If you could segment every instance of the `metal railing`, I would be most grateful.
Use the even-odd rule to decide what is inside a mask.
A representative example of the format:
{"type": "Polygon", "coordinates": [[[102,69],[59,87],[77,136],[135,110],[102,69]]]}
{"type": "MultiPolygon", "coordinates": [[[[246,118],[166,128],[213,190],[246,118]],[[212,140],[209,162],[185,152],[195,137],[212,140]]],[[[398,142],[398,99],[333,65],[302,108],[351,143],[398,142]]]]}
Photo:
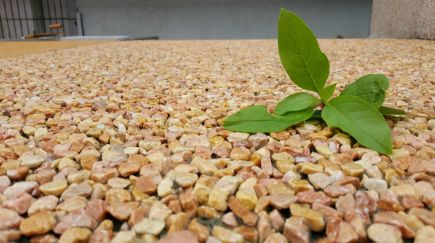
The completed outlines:
{"type": "Polygon", "coordinates": [[[67,0],[0,0],[0,39],[17,39],[33,37],[62,35],[63,36],[73,35],[77,34],[77,23],[75,15],[75,1],[67,0]]]}

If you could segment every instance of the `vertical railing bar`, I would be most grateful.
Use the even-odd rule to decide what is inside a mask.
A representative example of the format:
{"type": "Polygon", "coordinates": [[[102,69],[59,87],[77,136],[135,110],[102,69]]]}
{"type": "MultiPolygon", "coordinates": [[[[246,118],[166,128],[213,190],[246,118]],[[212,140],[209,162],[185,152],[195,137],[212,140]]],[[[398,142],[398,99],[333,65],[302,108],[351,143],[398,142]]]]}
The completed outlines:
{"type": "MultiPolygon", "coordinates": [[[[8,6],[10,6],[10,10],[12,15],[12,18],[15,19],[14,13],[12,5],[12,0],[9,1],[10,5],[8,6]]],[[[16,27],[15,20],[12,20],[13,26],[14,26],[14,30],[15,38],[17,38],[17,31],[16,27]]]]}
{"type": "Polygon", "coordinates": [[[23,27],[21,17],[19,5],[19,1],[17,0],[16,1],[16,3],[18,15],[20,26],[20,31],[21,35],[20,35],[22,38],[23,34],[23,27]]]}
{"type": "Polygon", "coordinates": [[[45,17],[44,11],[43,0],[40,1],[40,2],[42,18],[43,29],[44,33],[46,32],[45,17]]]}
{"type": "Polygon", "coordinates": [[[6,27],[7,25],[9,39],[11,39],[12,38],[10,30],[9,24],[8,20],[9,21],[7,17],[6,4],[5,2],[6,0],[1,1],[3,2],[4,11],[5,15],[6,27]]]}
{"type": "MultiPolygon", "coordinates": [[[[47,4],[48,14],[48,22],[49,22],[48,26],[52,25],[51,24],[51,11],[49,1],[50,0],[46,0],[47,4]]],[[[52,32],[52,30],[49,26],[50,32],[51,34],[52,32]]]]}
{"type": "Polygon", "coordinates": [[[2,38],[6,39],[6,37],[4,33],[3,24],[3,22],[2,17],[0,12],[0,25],[2,36],[1,34],[2,38]]]}
{"type": "Polygon", "coordinates": [[[62,18],[62,28],[65,36],[67,35],[66,32],[64,17],[63,12],[63,6],[62,4],[63,0],[59,0],[60,2],[61,20],[62,18]]]}
{"type": "Polygon", "coordinates": [[[26,0],[22,0],[22,1],[24,8],[24,15],[26,22],[27,30],[29,36],[31,34],[29,24],[29,19],[27,17],[27,7],[26,0]]]}

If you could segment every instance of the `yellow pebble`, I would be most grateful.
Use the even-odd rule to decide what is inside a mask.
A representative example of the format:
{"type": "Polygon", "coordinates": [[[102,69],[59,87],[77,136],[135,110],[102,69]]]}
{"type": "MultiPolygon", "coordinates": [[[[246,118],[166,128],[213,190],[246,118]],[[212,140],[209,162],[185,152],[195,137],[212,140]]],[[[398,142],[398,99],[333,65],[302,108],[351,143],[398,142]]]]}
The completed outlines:
{"type": "Polygon", "coordinates": [[[365,169],[360,165],[353,162],[349,162],[341,166],[344,173],[349,176],[353,176],[356,177],[364,173],[365,169]]]}

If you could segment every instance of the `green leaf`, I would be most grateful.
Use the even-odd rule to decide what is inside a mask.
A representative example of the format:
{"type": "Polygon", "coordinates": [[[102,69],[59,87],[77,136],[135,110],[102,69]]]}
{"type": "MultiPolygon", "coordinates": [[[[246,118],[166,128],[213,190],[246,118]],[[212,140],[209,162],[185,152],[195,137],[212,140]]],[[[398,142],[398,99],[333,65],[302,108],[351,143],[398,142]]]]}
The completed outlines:
{"type": "Polygon", "coordinates": [[[332,84],[328,86],[324,87],[324,88],[319,94],[324,102],[326,102],[330,99],[333,94],[334,90],[335,91],[336,86],[335,82],[334,84],[332,84]]]}
{"type": "Polygon", "coordinates": [[[229,130],[234,131],[251,133],[262,132],[276,132],[281,131],[287,128],[292,125],[299,123],[311,117],[313,112],[311,108],[305,110],[299,111],[289,112],[282,116],[277,116],[270,114],[267,110],[265,106],[261,105],[255,105],[243,109],[226,118],[224,121],[224,127],[229,130]]]}
{"type": "Polygon", "coordinates": [[[361,98],[354,96],[341,95],[329,101],[324,108],[321,115],[329,127],[337,127],[353,136],[360,144],[384,154],[390,154],[392,151],[392,140],[390,128],[388,126],[381,113],[373,106],[361,98]]]}
{"type": "Polygon", "coordinates": [[[342,95],[357,96],[365,100],[377,108],[381,107],[385,99],[385,93],[389,86],[389,81],[387,77],[381,74],[370,74],[363,76],[356,80],[345,88],[341,94],[342,95]]]}
{"type": "Polygon", "coordinates": [[[310,94],[302,92],[300,92],[288,96],[282,100],[278,103],[275,109],[274,114],[279,115],[283,115],[288,112],[293,111],[295,111],[304,110],[308,108],[312,108],[318,105],[319,105],[320,101],[317,98],[310,94]]]}
{"type": "Polygon", "coordinates": [[[280,58],[283,66],[293,82],[301,88],[319,93],[322,91],[329,73],[329,63],[327,57],[321,52],[316,38],[307,25],[295,14],[285,9],[281,9],[278,21],[278,46],[280,58]]]}
{"type": "Polygon", "coordinates": [[[382,106],[378,109],[382,115],[387,116],[401,116],[406,115],[406,112],[402,110],[389,107],[383,106],[382,106]]]}

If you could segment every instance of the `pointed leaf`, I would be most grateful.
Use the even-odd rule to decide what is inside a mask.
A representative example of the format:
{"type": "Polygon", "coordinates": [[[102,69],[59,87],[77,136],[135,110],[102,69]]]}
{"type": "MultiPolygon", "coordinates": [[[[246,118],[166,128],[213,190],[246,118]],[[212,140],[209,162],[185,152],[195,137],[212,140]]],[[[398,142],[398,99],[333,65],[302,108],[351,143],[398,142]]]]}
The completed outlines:
{"type": "Polygon", "coordinates": [[[336,86],[335,82],[334,84],[332,84],[328,86],[324,87],[324,88],[319,94],[324,102],[326,102],[330,99],[333,94],[334,90],[335,91],[336,86]]]}
{"type": "Polygon", "coordinates": [[[382,115],[387,116],[402,116],[406,115],[406,112],[402,110],[394,108],[383,106],[381,106],[378,110],[380,111],[382,115]]]}
{"type": "Polygon", "coordinates": [[[224,127],[229,130],[234,131],[251,133],[262,132],[276,132],[281,131],[293,125],[310,118],[313,112],[311,108],[306,110],[291,112],[288,113],[283,116],[277,116],[270,114],[267,110],[265,106],[259,105],[251,106],[243,109],[226,118],[224,122],[224,127]]]}
{"type": "Polygon", "coordinates": [[[319,93],[322,91],[329,73],[329,63],[327,57],[321,52],[316,38],[307,25],[295,14],[285,9],[281,9],[278,21],[278,45],[280,58],[283,66],[293,82],[301,88],[319,93]]]}
{"type": "Polygon", "coordinates": [[[274,113],[276,115],[282,115],[286,113],[291,111],[295,111],[304,110],[308,108],[312,108],[320,104],[320,103],[319,99],[318,99],[312,95],[304,92],[300,92],[288,96],[279,102],[276,107],[274,113]]]}
{"type": "Polygon", "coordinates": [[[381,113],[373,106],[361,98],[354,96],[341,95],[329,101],[324,108],[322,112],[322,117],[329,127],[337,127],[353,136],[360,144],[384,154],[389,154],[392,150],[392,140],[390,128],[388,126],[381,113]]]}
{"type": "Polygon", "coordinates": [[[387,77],[381,74],[369,74],[364,76],[363,76],[356,80],[345,88],[341,94],[342,95],[358,96],[378,108],[382,105],[385,99],[385,93],[389,86],[389,81],[387,77]]]}

